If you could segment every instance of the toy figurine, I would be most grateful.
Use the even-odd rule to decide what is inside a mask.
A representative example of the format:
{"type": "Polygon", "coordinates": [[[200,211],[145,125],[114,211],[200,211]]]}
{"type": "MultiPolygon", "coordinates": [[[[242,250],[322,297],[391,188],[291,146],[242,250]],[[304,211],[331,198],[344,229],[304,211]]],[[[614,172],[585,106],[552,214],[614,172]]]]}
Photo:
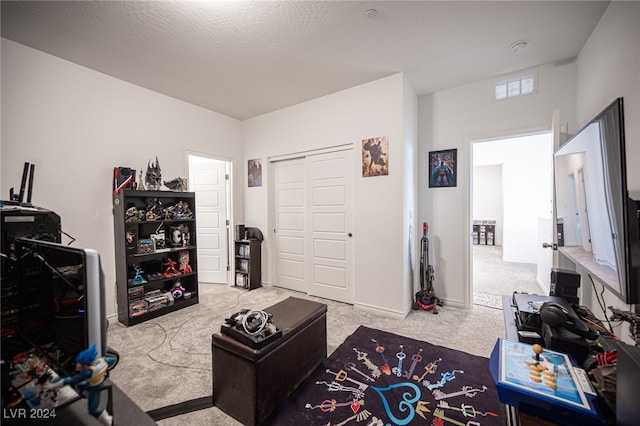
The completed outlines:
{"type": "Polygon", "coordinates": [[[107,375],[109,366],[114,365],[118,359],[112,356],[98,357],[96,346],[94,345],[80,352],[77,356],[75,361],[77,374],[63,379],[57,378],[46,386],[46,390],[53,390],[58,389],[65,385],[75,385],[80,392],[87,391],[88,405],[89,413],[104,425],[111,426],[114,418],[105,410],[99,407],[100,399],[100,393],[102,389],[104,381],[107,375]]]}
{"type": "Polygon", "coordinates": [[[170,277],[182,275],[179,271],[175,269],[176,262],[169,258],[164,262],[162,264],[167,267],[166,268],[164,272],[165,277],[170,277]]]}
{"type": "Polygon", "coordinates": [[[170,226],[169,239],[169,243],[174,247],[185,247],[189,246],[190,242],[189,228],[186,224],[181,224],[177,226],[170,226]]]}
{"type": "Polygon", "coordinates": [[[177,220],[182,219],[189,219],[193,218],[193,213],[190,209],[188,203],[180,201],[172,206],[168,207],[165,211],[165,219],[175,219],[177,220]]]}
{"type": "Polygon", "coordinates": [[[181,282],[179,278],[173,285],[173,286],[171,290],[171,294],[175,300],[180,298],[183,297],[184,293],[185,293],[185,289],[181,284],[181,282]]]}
{"type": "Polygon", "coordinates": [[[162,203],[158,198],[154,198],[151,202],[147,207],[145,211],[145,221],[154,221],[160,219],[163,211],[164,211],[164,207],[162,203]]]}
{"type": "Polygon", "coordinates": [[[189,263],[190,256],[188,251],[187,250],[183,250],[179,252],[179,266],[178,270],[183,274],[188,274],[192,272],[192,269],[189,263]]]}
{"type": "Polygon", "coordinates": [[[160,190],[162,184],[161,171],[158,159],[156,155],[155,163],[151,164],[149,159],[147,170],[145,177],[146,189],[154,191],[160,190]]]}
{"type": "Polygon", "coordinates": [[[168,188],[174,191],[180,191],[182,192],[187,191],[187,179],[182,177],[178,177],[170,181],[164,181],[164,185],[168,188]]]}
{"type": "Polygon", "coordinates": [[[133,264],[134,272],[135,270],[134,276],[131,280],[131,284],[134,285],[138,285],[145,284],[148,282],[144,277],[143,275],[144,271],[136,264],[134,266],[133,264]]]}
{"type": "Polygon", "coordinates": [[[135,222],[139,221],[139,214],[138,209],[134,206],[132,206],[127,209],[125,213],[125,222],[135,222]]]}

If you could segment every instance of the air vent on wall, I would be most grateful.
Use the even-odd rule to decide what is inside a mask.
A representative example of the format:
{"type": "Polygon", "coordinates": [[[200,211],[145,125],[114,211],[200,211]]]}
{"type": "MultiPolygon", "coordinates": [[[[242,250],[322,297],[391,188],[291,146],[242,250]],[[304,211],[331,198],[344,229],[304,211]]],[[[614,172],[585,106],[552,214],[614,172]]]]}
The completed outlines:
{"type": "Polygon", "coordinates": [[[511,75],[494,80],[494,100],[500,100],[523,95],[527,95],[537,93],[537,71],[529,71],[521,74],[511,75]]]}

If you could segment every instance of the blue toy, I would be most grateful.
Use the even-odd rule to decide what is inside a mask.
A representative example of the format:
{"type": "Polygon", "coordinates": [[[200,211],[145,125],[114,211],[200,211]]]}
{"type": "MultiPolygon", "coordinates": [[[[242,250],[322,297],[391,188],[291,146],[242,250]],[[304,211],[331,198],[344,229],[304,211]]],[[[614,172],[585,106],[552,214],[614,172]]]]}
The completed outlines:
{"type": "Polygon", "coordinates": [[[62,379],[58,378],[46,386],[47,390],[52,390],[60,388],[65,385],[75,385],[79,392],[87,391],[89,414],[93,415],[102,425],[111,426],[113,422],[113,418],[106,410],[99,407],[100,399],[100,393],[102,389],[104,381],[107,375],[109,366],[113,365],[118,361],[116,357],[110,356],[98,357],[96,346],[94,343],[91,347],[80,352],[76,358],[76,375],[62,379]]]}

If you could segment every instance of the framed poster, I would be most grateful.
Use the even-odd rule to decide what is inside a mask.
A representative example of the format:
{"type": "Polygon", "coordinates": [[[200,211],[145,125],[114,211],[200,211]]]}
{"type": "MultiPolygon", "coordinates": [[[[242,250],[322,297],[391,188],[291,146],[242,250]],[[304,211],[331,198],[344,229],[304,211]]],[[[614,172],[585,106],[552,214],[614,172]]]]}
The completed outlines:
{"type": "Polygon", "coordinates": [[[448,149],[450,150],[433,151],[429,152],[429,188],[448,187],[453,187],[457,186],[457,149],[448,149]]]}
{"type": "Polygon", "coordinates": [[[362,140],[362,177],[381,176],[389,175],[389,146],[388,137],[384,136],[362,140]]]}
{"type": "Polygon", "coordinates": [[[262,168],[261,159],[254,159],[248,161],[248,187],[262,187],[262,168]]]}

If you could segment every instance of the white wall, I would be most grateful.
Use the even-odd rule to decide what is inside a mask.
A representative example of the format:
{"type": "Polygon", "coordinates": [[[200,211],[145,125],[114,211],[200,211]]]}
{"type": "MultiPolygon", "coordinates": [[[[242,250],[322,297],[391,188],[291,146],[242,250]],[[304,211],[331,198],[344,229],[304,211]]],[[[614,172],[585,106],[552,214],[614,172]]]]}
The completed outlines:
{"type": "MultiPolygon", "coordinates": [[[[246,159],[259,158],[266,164],[269,158],[345,144],[353,144],[354,201],[355,289],[354,300],[356,305],[404,315],[407,307],[406,293],[403,289],[406,271],[405,259],[407,251],[406,232],[407,218],[403,186],[408,179],[404,173],[406,155],[404,146],[413,136],[404,130],[404,119],[406,82],[402,73],[244,121],[243,132],[246,159]],[[363,178],[361,164],[362,139],[388,135],[389,141],[389,175],[363,178]]],[[[268,207],[269,169],[263,166],[263,187],[245,190],[245,219],[247,226],[256,226],[266,231],[270,222],[268,207]]],[[[270,261],[269,243],[273,233],[265,232],[263,259],[263,281],[272,283],[273,275],[269,267],[270,261]]]]}
{"type": "MultiPolygon", "coordinates": [[[[164,181],[180,176],[186,177],[186,150],[224,157],[236,161],[242,158],[241,122],[236,120],[116,79],[2,38],[2,92],[1,197],[8,200],[10,187],[19,188],[24,162],[36,164],[32,204],[57,212],[61,216],[62,230],[78,240],[72,246],[93,248],[99,251],[106,279],[106,306],[108,315],[115,314],[115,266],[112,200],[113,166],[127,166],[145,170],[149,160],[158,156],[164,181]]],[[[241,222],[243,213],[242,185],[237,185],[238,191],[234,194],[236,219],[241,222]]],[[[239,173],[235,180],[242,182],[239,173]]],[[[63,238],[64,245],[70,240],[63,238]]]]}
{"type": "Polygon", "coordinates": [[[470,188],[470,141],[510,136],[550,129],[553,110],[560,110],[561,122],[569,122],[570,129],[575,129],[575,62],[561,65],[546,65],[538,68],[538,94],[494,102],[492,98],[492,80],[486,80],[420,97],[419,102],[419,137],[420,141],[419,162],[419,221],[429,221],[432,246],[435,257],[436,292],[450,304],[471,307],[470,280],[471,217],[470,188]],[[458,186],[454,188],[428,188],[428,151],[458,148],[458,186]]]}
{"type": "MultiPolygon", "coordinates": [[[[586,124],[617,97],[624,97],[627,185],[630,193],[640,194],[640,168],[637,163],[640,156],[640,27],[640,2],[612,2],[577,57],[577,114],[579,127],[586,124]]],[[[582,296],[581,302],[590,307],[597,316],[601,313],[588,278],[583,277],[582,296]]],[[[614,294],[604,291],[605,306],[613,305],[622,309],[628,309],[614,294]]],[[[623,331],[615,331],[619,336],[632,344],[625,327],[623,331]]]]}
{"type": "Polygon", "coordinates": [[[474,159],[473,178],[473,199],[472,220],[495,220],[496,224],[494,237],[495,245],[501,246],[504,226],[503,215],[504,206],[502,165],[477,165],[474,159]]]}
{"type": "Polygon", "coordinates": [[[403,86],[403,117],[404,121],[403,128],[404,132],[403,201],[404,230],[403,239],[403,273],[405,313],[408,313],[409,308],[412,304],[414,295],[419,288],[419,240],[418,236],[420,231],[416,218],[417,214],[418,150],[418,137],[417,133],[418,125],[418,106],[417,97],[413,89],[404,77],[403,86]]]}

